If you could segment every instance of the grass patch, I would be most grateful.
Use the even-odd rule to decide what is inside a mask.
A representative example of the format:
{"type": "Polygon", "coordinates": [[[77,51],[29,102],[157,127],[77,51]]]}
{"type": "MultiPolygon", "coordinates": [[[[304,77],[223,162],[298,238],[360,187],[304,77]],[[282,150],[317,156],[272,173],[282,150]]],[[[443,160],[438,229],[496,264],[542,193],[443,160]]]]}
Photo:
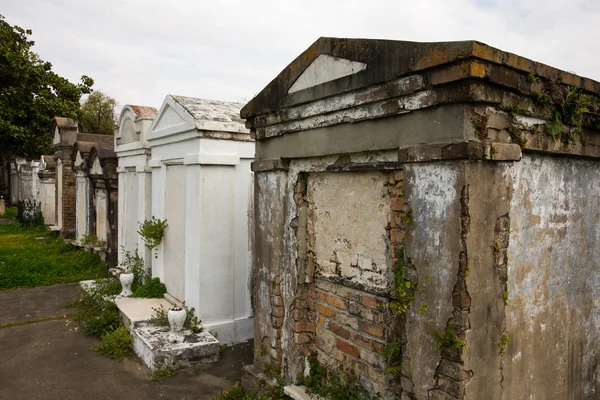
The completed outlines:
{"type": "Polygon", "coordinates": [[[231,388],[222,392],[219,395],[213,396],[211,400],[286,400],[292,398],[284,394],[283,387],[280,385],[271,389],[267,389],[256,395],[246,392],[241,386],[239,382],[231,388]]]}
{"type": "Polygon", "coordinates": [[[53,317],[42,317],[37,319],[31,320],[21,321],[11,322],[3,324],[0,324],[0,330],[6,328],[37,323],[42,322],[50,321],[67,319],[69,315],[63,315],[65,316],[53,317]]]}
{"type": "Polygon", "coordinates": [[[105,265],[97,254],[93,254],[79,249],[59,238],[55,238],[42,227],[22,227],[17,223],[0,225],[0,290],[51,285],[105,277],[106,273],[105,265]],[[41,240],[36,238],[45,238],[41,240]]]}
{"type": "Polygon", "coordinates": [[[179,362],[177,365],[169,365],[161,369],[152,372],[152,380],[161,380],[175,375],[180,365],[179,366],[179,362]]]}
{"type": "Polygon", "coordinates": [[[5,214],[0,214],[0,218],[16,218],[18,214],[18,210],[16,206],[14,207],[7,207],[5,211],[6,211],[5,214]]]}

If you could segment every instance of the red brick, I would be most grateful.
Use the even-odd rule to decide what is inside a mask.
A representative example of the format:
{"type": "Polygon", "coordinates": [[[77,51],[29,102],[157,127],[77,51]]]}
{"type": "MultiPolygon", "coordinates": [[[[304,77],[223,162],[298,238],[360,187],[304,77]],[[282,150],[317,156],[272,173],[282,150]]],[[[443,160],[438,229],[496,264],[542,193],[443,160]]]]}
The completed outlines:
{"type": "Polygon", "coordinates": [[[327,299],[327,294],[321,291],[316,291],[316,296],[319,301],[326,301],[327,299]]]}
{"type": "Polygon", "coordinates": [[[333,333],[345,339],[349,339],[350,337],[350,333],[344,328],[334,323],[330,323],[329,326],[329,330],[333,333]]]}
{"type": "Polygon", "coordinates": [[[347,309],[347,305],[345,301],[342,299],[338,297],[331,295],[327,295],[327,304],[328,304],[339,309],[347,309]]]}
{"type": "Polygon", "coordinates": [[[392,211],[402,211],[403,209],[403,198],[399,197],[395,198],[392,198],[391,203],[391,207],[392,211]]]}
{"type": "Polygon", "coordinates": [[[373,349],[373,341],[367,338],[365,338],[360,335],[356,334],[352,334],[351,337],[352,342],[357,345],[366,349],[371,350],[373,349]]]}
{"type": "Polygon", "coordinates": [[[382,326],[380,325],[369,322],[362,320],[359,321],[359,326],[361,330],[362,331],[368,333],[368,334],[376,337],[383,338],[384,336],[384,330],[382,326]]]}
{"type": "Polygon", "coordinates": [[[336,311],[330,308],[320,304],[317,307],[317,312],[320,314],[330,317],[332,317],[336,315],[336,311]]]}
{"type": "Polygon", "coordinates": [[[368,307],[375,309],[378,309],[378,304],[377,299],[371,296],[361,296],[361,304],[363,304],[363,306],[368,307]]]}
{"type": "Polygon", "coordinates": [[[325,326],[327,320],[322,315],[318,315],[317,322],[317,324],[321,326],[325,326]]]}
{"type": "Polygon", "coordinates": [[[358,348],[355,346],[340,339],[336,339],[336,347],[345,353],[352,356],[356,358],[358,358],[359,354],[358,348]]]}

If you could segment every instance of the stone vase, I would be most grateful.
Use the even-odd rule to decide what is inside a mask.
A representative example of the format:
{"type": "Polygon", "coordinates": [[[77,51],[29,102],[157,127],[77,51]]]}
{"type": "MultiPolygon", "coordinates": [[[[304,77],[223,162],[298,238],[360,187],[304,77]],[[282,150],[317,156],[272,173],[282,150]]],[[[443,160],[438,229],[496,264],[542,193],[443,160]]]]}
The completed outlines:
{"type": "Polygon", "coordinates": [[[178,332],[182,330],[184,326],[187,314],[184,308],[179,307],[175,307],[169,309],[167,316],[172,332],[178,332]]]}
{"type": "Polygon", "coordinates": [[[122,290],[119,296],[123,297],[127,297],[133,294],[131,290],[131,286],[133,282],[134,278],[134,274],[132,273],[121,273],[119,277],[122,286],[122,290]]]}

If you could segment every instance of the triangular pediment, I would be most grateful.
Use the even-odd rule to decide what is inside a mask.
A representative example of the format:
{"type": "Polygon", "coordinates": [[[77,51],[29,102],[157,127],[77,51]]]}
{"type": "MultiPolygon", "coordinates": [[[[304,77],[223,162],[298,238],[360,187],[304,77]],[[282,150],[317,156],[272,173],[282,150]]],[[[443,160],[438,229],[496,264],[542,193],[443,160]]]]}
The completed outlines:
{"type": "Polygon", "coordinates": [[[152,140],[196,129],[194,118],[185,110],[169,95],[167,95],[160,109],[158,110],[157,115],[148,130],[147,136],[147,140],[152,140]]]}
{"type": "Polygon", "coordinates": [[[58,127],[58,125],[55,129],[53,139],[53,145],[60,144],[60,131],[58,127]]]}
{"type": "Polygon", "coordinates": [[[74,166],[78,167],[83,165],[84,161],[81,155],[81,152],[78,150],[76,153],[76,157],[75,159],[74,166]]]}
{"type": "Polygon", "coordinates": [[[90,172],[90,174],[95,175],[103,175],[103,170],[98,157],[94,157],[92,162],[92,166],[90,172]]]}
{"type": "Polygon", "coordinates": [[[341,78],[347,76],[355,74],[367,68],[367,64],[364,63],[336,57],[325,54],[321,54],[312,62],[293,84],[288,91],[289,94],[341,78]]]}
{"type": "Polygon", "coordinates": [[[161,109],[155,123],[153,131],[158,131],[175,127],[185,124],[185,119],[169,104],[165,104],[164,108],[161,109]]]}

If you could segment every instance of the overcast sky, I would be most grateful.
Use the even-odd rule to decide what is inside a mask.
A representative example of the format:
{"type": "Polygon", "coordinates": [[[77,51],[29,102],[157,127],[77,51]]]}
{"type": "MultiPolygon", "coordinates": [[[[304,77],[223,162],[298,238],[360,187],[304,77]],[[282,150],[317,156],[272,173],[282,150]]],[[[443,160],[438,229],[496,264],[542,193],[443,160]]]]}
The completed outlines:
{"type": "Polygon", "coordinates": [[[600,81],[600,0],[430,0],[394,1],[364,0],[359,1],[291,0],[268,1],[258,0],[228,1],[156,0],[0,0],[0,11],[10,24],[33,30],[34,51],[53,64],[55,72],[76,83],[84,73],[95,80],[95,87],[115,98],[120,105],[133,104],[159,107],[168,93],[202,98],[245,102],[257,93],[297,56],[321,36],[426,41],[477,40],[507,51],[600,81]]]}

